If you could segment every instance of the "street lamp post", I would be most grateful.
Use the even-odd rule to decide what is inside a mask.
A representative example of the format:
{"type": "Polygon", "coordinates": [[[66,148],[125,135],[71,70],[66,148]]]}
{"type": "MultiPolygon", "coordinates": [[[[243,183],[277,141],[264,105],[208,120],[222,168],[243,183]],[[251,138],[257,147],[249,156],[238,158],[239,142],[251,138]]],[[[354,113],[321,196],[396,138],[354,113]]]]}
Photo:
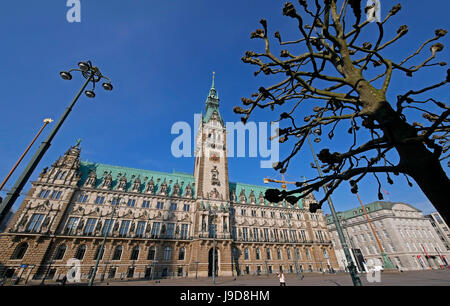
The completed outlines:
{"type": "Polygon", "coordinates": [[[384,249],[381,244],[377,235],[372,225],[372,223],[361,200],[358,193],[357,192],[357,196],[361,206],[364,214],[366,218],[374,236],[376,240],[380,250],[380,254],[383,262],[384,269],[395,269],[395,267],[387,255],[384,251],[384,249]]]}
{"type": "Polygon", "coordinates": [[[115,211],[116,211],[116,207],[119,205],[120,201],[119,202],[119,203],[113,205],[113,207],[111,215],[110,223],[106,229],[105,232],[101,247],[97,256],[96,263],[92,274],[90,279],[89,286],[92,286],[94,281],[95,277],[101,257],[103,257],[103,254],[105,245],[107,238],[108,235],[113,223],[115,211]]]}
{"type": "MultiPolygon", "coordinates": [[[[212,228],[213,244],[213,251],[212,270],[212,283],[215,284],[216,264],[216,254],[215,245],[216,227],[216,218],[217,214],[215,208],[211,208],[211,206],[208,211],[210,217],[212,216],[213,223],[211,228],[211,224],[209,224],[210,228],[211,230],[212,228]]],[[[211,235],[211,231],[210,229],[210,233],[211,235]]]]}
{"type": "Polygon", "coordinates": [[[108,91],[113,89],[109,78],[101,74],[99,68],[91,65],[93,64],[90,61],[86,62],[80,62],[78,65],[80,69],[72,69],[68,71],[59,72],[61,77],[66,80],[71,80],[72,76],[70,72],[75,71],[80,71],[86,80],[79,91],[74,98],[50,133],[47,138],[40,146],[15,184],[8,192],[6,197],[0,205],[0,223],[2,222],[8,212],[14,204],[20,193],[47,150],[50,146],[53,139],[83,92],[89,83],[92,83],[93,88],[85,91],[86,96],[91,98],[95,97],[94,88],[95,90],[95,84],[104,78],[108,81],[102,84],[103,88],[108,91]]]}
{"type": "Polygon", "coordinates": [[[49,123],[53,122],[53,120],[49,118],[43,120],[44,124],[43,125],[35,136],[31,143],[29,145],[16,163],[10,171],[6,177],[0,185],[0,191],[1,191],[7,182],[22,160],[36,140],[40,135],[44,129],[49,123]]]}
{"type": "MultiPolygon", "coordinates": [[[[362,286],[362,283],[357,273],[356,267],[349,252],[347,244],[335,210],[331,197],[327,197],[327,201],[329,205],[330,209],[339,238],[340,241],[343,248],[346,259],[349,265],[348,267],[354,286],[362,286]]],[[[314,160],[316,167],[320,177],[323,177],[323,175],[315,153],[311,142],[308,133],[307,137],[308,141],[314,160]]],[[[326,196],[328,192],[328,188],[325,186],[323,186],[324,191],[326,196]]]]}
{"type": "MultiPolygon", "coordinates": [[[[295,264],[296,272],[298,279],[303,279],[303,276],[300,271],[299,273],[298,262],[297,253],[296,249],[295,244],[296,243],[292,242],[294,255],[294,260],[295,264]]],[[[289,229],[289,234],[291,235],[292,233],[291,228],[290,217],[288,213],[287,217],[289,229]]]]}
{"type": "MultiPolygon", "coordinates": [[[[352,251],[356,249],[352,238],[354,238],[353,237],[349,235],[348,230],[348,225],[346,220],[344,219],[342,219],[344,227],[344,229],[350,242],[352,253],[354,252],[352,251]]],[[[361,272],[363,271],[362,266],[361,268],[359,261],[355,259],[357,267],[358,267],[361,272]]],[[[354,254],[353,255],[354,257],[354,254]]]]}

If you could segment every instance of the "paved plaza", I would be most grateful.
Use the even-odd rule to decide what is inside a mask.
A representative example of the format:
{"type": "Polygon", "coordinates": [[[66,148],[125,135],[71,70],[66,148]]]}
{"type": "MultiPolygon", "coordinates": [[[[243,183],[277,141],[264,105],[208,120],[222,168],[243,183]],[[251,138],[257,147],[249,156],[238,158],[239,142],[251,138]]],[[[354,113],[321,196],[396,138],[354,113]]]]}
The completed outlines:
{"type": "MultiPolygon", "coordinates": [[[[381,273],[381,282],[369,282],[365,274],[361,274],[360,277],[364,286],[450,286],[450,270],[431,270],[427,271],[399,272],[389,272],[381,273]]],[[[336,274],[306,274],[302,280],[298,279],[296,274],[291,274],[286,276],[286,282],[287,286],[352,286],[352,282],[349,274],[340,273],[336,274]]],[[[200,278],[196,279],[186,278],[181,279],[167,279],[157,280],[119,281],[95,283],[98,286],[195,286],[212,286],[212,278],[200,278]]],[[[248,275],[236,277],[216,277],[215,286],[278,286],[279,282],[275,273],[270,275],[252,276],[248,275]]]]}

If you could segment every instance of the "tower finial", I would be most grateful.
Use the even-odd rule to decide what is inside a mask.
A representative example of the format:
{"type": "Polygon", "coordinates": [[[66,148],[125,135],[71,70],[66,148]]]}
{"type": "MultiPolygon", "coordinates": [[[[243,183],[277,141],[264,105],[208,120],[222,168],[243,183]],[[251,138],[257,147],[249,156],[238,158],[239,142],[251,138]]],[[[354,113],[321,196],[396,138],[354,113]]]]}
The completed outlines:
{"type": "Polygon", "coordinates": [[[216,87],[215,86],[215,71],[213,71],[212,84],[212,88],[216,87]]]}
{"type": "Polygon", "coordinates": [[[79,147],[80,144],[82,140],[80,137],[77,141],[76,145],[75,146],[75,147],[79,147]]]}

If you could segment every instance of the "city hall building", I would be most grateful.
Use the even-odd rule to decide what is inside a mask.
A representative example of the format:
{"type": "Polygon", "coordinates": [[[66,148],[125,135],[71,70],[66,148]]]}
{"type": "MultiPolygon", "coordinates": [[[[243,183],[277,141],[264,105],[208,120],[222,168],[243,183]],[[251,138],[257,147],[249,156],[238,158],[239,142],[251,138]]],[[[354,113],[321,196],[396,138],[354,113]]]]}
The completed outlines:
{"type": "Polygon", "coordinates": [[[206,111],[201,120],[196,140],[197,150],[193,175],[179,172],[168,173],[81,161],[81,150],[79,142],[40,173],[23,202],[0,238],[0,276],[16,277],[25,282],[38,279],[60,279],[71,269],[85,281],[92,276],[97,258],[99,263],[95,279],[109,279],[179,277],[205,277],[214,274],[221,276],[274,273],[281,269],[286,273],[325,271],[329,269],[339,269],[328,229],[322,212],[309,213],[309,205],[316,201],[312,195],[293,205],[285,203],[270,203],[264,199],[265,187],[229,181],[225,126],[219,111],[219,100],[213,83],[206,101],[206,111]],[[100,249],[105,238],[104,252],[100,249]]]}

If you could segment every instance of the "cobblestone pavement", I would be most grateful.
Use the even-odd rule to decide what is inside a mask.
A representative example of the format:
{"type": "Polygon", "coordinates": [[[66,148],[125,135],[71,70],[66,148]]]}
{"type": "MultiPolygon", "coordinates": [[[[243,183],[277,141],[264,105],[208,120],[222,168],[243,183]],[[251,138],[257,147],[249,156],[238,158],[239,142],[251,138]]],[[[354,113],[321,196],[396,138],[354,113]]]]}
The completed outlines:
{"type": "MultiPolygon", "coordinates": [[[[360,278],[364,286],[450,286],[450,270],[432,270],[428,271],[398,272],[387,272],[381,273],[380,282],[368,282],[366,274],[360,274],[360,278]]],[[[286,281],[287,286],[352,286],[352,282],[349,274],[339,273],[337,274],[306,274],[302,280],[298,279],[296,274],[286,275],[286,281]]],[[[95,286],[193,286],[212,286],[212,278],[200,278],[196,279],[186,278],[180,279],[145,280],[127,281],[96,282],[95,286]]],[[[236,277],[216,277],[215,286],[279,286],[279,282],[275,273],[270,275],[252,276],[247,275],[236,277]]]]}

